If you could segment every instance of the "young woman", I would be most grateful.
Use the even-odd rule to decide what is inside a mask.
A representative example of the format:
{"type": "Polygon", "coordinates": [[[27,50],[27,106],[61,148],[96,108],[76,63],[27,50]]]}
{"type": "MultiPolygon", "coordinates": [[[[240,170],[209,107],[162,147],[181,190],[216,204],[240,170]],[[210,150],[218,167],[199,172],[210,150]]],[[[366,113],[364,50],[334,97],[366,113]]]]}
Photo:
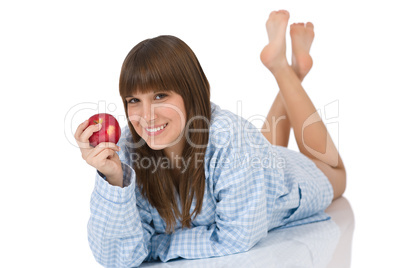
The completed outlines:
{"type": "Polygon", "coordinates": [[[209,84],[195,55],[183,41],[171,36],[161,36],[141,42],[130,51],[123,64],[120,79],[120,91],[129,123],[123,130],[118,146],[111,143],[103,143],[94,148],[89,146],[88,139],[100,126],[89,126],[87,121],[78,126],[75,136],[86,162],[97,169],[95,188],[91,200],[91,215],[88,225],[89,244],[97,261],[106,267],[127,267],[138,266],[144,261],[159,259],[164,262],[176,258],[202,258],[232,254],[249,250],[272,229],[288,227],[329,219],[324,211],[332,200],[341,196],[345,189],[346,177],[344,165],[334,145],[308,96],[300,84],[313,65],[309,52],[314,35],[312,24],[293,24],[290,30],[293,54],[291,66],[286,59],[285,33],[289,17],[288,11],[271,12],[266,25],[270,43],[261,52],[261,61],[273,74],[280,88],[263,128],[259,130],[242,118],[210,102],[209,84]],[[291,126],[301,153],[286,149],[291,126]]]}

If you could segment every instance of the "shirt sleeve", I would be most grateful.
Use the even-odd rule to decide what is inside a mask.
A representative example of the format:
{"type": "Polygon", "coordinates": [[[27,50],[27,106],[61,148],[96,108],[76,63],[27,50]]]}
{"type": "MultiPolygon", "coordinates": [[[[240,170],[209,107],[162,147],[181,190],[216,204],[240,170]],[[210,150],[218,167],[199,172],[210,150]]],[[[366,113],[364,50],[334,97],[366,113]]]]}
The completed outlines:
{"type": "Polygon", "coordinates": [[[264,177],[261,170],[248,168],[247,165],[240,167],[235,167],[236,163],[234,157],[235,155],[228,151],[226,156],[220,155],[217,163],[224,166],[215,166],[214,171],[214,199],[216,200],[215,223],[209,226],[195,226],[189,229],[179,229],[170,235],[159,235],[151,237],[152,249],[152,258],[159,258],[164,262],[178,257],[189,259],[203,258],[228,255],[246,251],[253,247],[256,243],[266,236],[268,231],[267,208],[267,200],[266,195],[269,191],[264,183],[264,177]]]}
{"type": "Polygon", "coordinates": [[[87,227],[89,244],[95,258],[99,263],[106,267],[134,267],[140,265],[149,254],[150,238],[155,231],[150,224],[150,218],[146,209],[141,207],[136,201],[135,184],[135,177],[134,172],[127,164],[122,164],[125,178],[131,178],[131,182],[128,186],[123,188],[111,185],[97,173],[96,177],[95,188],[92,194],[90,206],[91,214],[87,227]]]}
{"type": "Polygon", "coordinates": [[[137,202],[137,195],[141,193],[136,192],[136,179],[135,172],[130,165],[130,156],[128,148],[128,131],[126,128],[118,144],[122,149],[118,153],[122,164],[123,174],[123,188],[111,185],[106,181],[104,176],[99,171],[96,173],[95,186],[91,196],[90,209],[91,213],[87,228],[89,245],[97,262],[106,267],[135,267],[140,265],[147,257],[150,251],[150,240],[155,231],[151,224],[152,220],[148,207],[144,202],[137,202]]]}

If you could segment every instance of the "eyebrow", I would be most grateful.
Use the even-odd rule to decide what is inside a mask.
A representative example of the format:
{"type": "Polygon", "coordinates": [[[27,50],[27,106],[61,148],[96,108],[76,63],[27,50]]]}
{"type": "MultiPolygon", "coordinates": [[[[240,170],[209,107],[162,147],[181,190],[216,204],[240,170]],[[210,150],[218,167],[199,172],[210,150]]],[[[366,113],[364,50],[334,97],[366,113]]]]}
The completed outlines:
{"type": "MultiPolygon", "coordinates": [[[[153,93],[154,94],[162,92],[166,92],[168,91],[159,90],[156,90],[152,91],[153,93]]],[[[135,97],[134,95],[127,95],[125,98],[125,99],[135,97]]]]}

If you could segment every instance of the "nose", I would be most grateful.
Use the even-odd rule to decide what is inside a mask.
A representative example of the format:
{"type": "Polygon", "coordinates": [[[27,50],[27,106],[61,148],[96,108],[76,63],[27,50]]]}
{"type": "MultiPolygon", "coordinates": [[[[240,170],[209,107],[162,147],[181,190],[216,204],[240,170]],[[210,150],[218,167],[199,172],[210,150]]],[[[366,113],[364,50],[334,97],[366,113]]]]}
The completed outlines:
{"type": "Polygon", "coordinates": [[[153,104],[148,103],[144,103],[143,108],[143,112],[142,116],[144,120],[148,123],[156,119],[157,117],[155,107],[153,104]]]}

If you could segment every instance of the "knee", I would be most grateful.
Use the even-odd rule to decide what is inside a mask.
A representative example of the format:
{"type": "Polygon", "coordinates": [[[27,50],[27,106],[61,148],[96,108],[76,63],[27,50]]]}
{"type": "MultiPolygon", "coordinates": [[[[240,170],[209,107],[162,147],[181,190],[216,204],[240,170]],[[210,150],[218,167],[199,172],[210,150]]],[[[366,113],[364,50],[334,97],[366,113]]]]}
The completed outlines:
{"type": "Polygon", "coordinates": [[[343,169],[339,169],[334,172],[335,174],[331,181],[331,178],[330,180],[333,187],[334,192],[334,196],[333,200],[334,200],[342,196],[344,193],[346,189],[347,181],[347,176],[346,171],[343,167],[343,169]]]}
{"type": "Polygon", "coordinates": [[[342,196],[346,189],[346,171],[342,162],[340,164],[338,167],[333,167],[325,163],[320,160],[315,159],[311,159],[316,165],[325,175],[328,179],[330,183],[332,186],[334,195],[333,200],[334,200],[342,196]]]}

